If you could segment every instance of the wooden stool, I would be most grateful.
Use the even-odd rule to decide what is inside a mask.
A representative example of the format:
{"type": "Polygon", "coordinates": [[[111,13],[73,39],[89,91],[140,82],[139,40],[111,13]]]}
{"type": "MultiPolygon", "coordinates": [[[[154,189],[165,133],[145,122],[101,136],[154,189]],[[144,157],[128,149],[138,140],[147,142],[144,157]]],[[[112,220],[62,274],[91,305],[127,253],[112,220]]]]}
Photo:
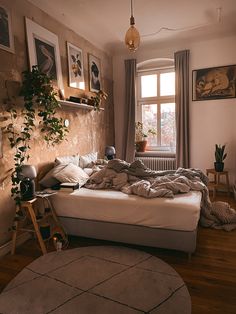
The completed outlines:
{"type": "Polygon", "coordinates": [[[215,171],[215,169],[206,169],[206,172],[207,176],[212,175],[214,176],[214,180],[213,181],[209,181],[208,188],[213,190],[213,200],[214,200],[216,195],[217,189],[222,189],[227,191],[229,196],[230,194],[230,189],[229,180],[228,171],[224,171],[220,172],[215,171]],[[225,182],[221,182],[221,177],[223,177],[225,178],[225,182]]]}
{"type": "MultiPolygon", "coordinates": [[[[11,254],[15,253],[17,235],[19,231],[35,233],[39,243],[42,253],[45,254],[47,253],[47,248],[46,250],[45,242],[52,238],[55,233],[57,232],[61,234],[62,238],[66,241],[66,235],[61,224],[60,223],[54,210],[52,206],[45,212],[43,216],[39,218],[37,216],[36,211],[33,205],[39,197],[37,197],[28,201],[21,201],[19,209],[26,209],[26,216],[31,224],[29,225],[20,227],[21,220],[16,218],[15,218],[14,222],[12,240],[12,245],[11,254]],[[51,230],[51,234],[49,238],[43,239],[42,235],[40,231],[40,227],[41,223],[46,222],[44,221],[51,217],[53,224],[54,222],[54,227],[50,228],[51,230]]],[[[42,196],[39,198],[43,198],[42,196]]]]}

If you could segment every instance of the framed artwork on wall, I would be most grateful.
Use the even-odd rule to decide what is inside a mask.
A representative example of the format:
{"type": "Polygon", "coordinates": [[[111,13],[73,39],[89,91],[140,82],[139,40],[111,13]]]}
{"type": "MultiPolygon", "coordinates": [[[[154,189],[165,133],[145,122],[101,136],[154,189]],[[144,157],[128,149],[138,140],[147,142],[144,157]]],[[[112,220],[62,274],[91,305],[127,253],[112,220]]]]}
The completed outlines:
{"type": "Polygon", "coordinates": [[[194,70],[193,69],[192,76],[192,85],[193,89],[192,94],[192,101],[210,100],[221,99],[236,98],[236,65],[230,65],[228,66],[224,66],[194,70]]]}
{"type": "Polygon", "coordinates": [[[96,57],[91,54],[88,54],[89,73],[89,81],[90,91],[95,92],[97,92],[102,89],[101,78],[101,64],[100,59],[96,57]]]}
{"type": "Polygon", "coordinates": [[[37,65],[42,72],[52,77],[53,83],[56,86],[63,92],[63,84],[61,68],[60,55],[59,49],[58,38],[55,34],[42,27],[26,17],[26,30],[27,34],[28,50],[30,66],[37,65]]]}
{"type": "Polygon", "coordinates": [[[10,11],[7,7],[3,6],[0,2],[0,48],[10,52],[14,53],[14,44],[12,32],[11,16],[10,11]]]}
{"type": "Polygon", "coordinates": [[[83,54],[81,49],[75,46],[68,42],[67,43],[68,60],[69,80],[69,86],[72,87],[81,89],[85,89],[84,71],[83,62],[83,54]]]}

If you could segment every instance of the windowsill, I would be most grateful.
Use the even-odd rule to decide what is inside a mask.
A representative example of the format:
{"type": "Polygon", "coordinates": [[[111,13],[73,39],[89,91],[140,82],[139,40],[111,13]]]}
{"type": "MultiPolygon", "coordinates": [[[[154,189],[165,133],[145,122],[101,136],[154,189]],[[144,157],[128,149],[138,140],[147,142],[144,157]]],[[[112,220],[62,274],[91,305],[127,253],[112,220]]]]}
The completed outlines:
{"type": "Polygon", "coordinates": [[[176,153],[175,152],[167,151],[146,151],[144,152],[135,152],[135,157],[165,157],[174,158],[176,157],[176,153]]]}

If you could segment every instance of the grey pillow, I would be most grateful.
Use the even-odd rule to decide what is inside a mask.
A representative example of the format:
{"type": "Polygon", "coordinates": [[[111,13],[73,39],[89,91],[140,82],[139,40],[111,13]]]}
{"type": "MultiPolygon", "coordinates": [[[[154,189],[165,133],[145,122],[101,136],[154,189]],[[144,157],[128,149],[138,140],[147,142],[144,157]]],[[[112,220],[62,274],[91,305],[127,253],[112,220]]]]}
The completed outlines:
{"type": "Polygon", "coordinates": [[[46,174],[39,182],[40,185],[46,188],[49,188],[59,183],[59,181],[53,176],[56,174],[66,167],[66,164],[58,164],[48,172],[46,174]]]}

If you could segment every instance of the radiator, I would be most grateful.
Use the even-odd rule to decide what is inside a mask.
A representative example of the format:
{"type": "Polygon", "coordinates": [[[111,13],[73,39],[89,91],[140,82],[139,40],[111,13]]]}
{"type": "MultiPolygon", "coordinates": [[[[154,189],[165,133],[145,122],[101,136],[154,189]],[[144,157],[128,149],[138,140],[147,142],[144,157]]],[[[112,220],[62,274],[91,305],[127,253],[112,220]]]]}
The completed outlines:
{"type": "Polygon", "coordinates": [[[175,170],[176,168],[176,159],[172,157],[173,158],[167,157],[135,157],[135,160],[141,160],[144,164],[145,166],[153,170],[175,170]]]}

